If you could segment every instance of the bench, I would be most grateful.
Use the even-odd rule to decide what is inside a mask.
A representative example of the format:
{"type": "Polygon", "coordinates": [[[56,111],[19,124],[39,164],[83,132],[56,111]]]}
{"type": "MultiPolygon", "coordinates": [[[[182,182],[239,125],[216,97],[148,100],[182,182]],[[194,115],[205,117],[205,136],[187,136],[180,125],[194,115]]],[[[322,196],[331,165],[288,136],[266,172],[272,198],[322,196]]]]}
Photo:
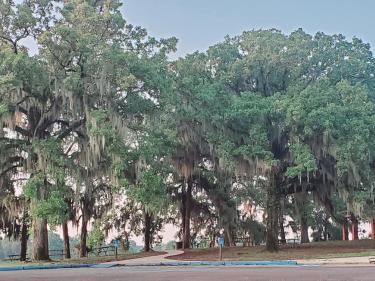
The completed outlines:
{"type": "MultiPolygon", "coordinates": [[[[12,255],[8,255],[8,259],[4,259],[4,261],[16,261],[20,260],[20,255],[18,254],[10,254],[12,255]]],[[[30,257],[26,256],[26,260],[29,260],[29,258],[30,257]]]]}

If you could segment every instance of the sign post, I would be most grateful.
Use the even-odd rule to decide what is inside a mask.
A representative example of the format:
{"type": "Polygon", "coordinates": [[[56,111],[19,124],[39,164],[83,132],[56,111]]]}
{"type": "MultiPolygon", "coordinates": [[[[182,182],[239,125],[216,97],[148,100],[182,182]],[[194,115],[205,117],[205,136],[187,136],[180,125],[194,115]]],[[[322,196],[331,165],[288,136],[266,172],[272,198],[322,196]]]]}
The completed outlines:
{"type": "Polygon", "coordinates": [[[219,237],[218,239],[219,251],[219,261],[222,261],[222,249],[224,245],[224,239],[223,237],[219,237]]]}

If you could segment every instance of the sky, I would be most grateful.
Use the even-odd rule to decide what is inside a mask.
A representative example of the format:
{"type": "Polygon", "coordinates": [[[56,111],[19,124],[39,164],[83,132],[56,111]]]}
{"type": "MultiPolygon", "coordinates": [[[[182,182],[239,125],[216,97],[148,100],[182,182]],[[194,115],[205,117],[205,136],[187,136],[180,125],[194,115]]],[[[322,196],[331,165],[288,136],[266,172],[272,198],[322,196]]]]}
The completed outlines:
{"type": "Polygon", "coordinates": [[[210,46],[223,40],[226,35],[235,36],[246,30],[275,28],[287,33],[291,32],[301,27],[308,33],[324,32],[328,34],[341,33],[349,39],[355,36],[375,47],[375,18],[374,14],[375,8],[375,0],[123,0],[124,4],[122,10],[128,23],[141,26],[147,29],[151,36],[159,38],[167,38],[173,36],[179,38],[178,50],[175,56],[179,57],[197,50],[204,51],[210,46]]]}

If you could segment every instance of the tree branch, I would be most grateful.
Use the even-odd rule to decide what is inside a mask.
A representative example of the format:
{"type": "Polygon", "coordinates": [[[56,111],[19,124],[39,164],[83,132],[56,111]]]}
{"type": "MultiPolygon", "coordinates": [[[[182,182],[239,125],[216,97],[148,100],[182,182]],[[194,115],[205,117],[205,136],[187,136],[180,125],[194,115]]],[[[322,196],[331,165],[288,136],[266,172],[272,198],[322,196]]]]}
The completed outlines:
{"type": "Polygon", "coordinates": [[[24,136],[25,137],[31,137],[32,135],[30,131],[22,128],[23,127],[17,126],[16,125],[15,130],[16,132],[24,136]]]}
{"type": "Polygon", "coordinates": [[[65,130],[60,134],[59,134],[57,138],[59,139],[63,139],[69,135],[69,134],[77,129],[85,123],[86,119],[85,118],[75,122],[72,124],[65,130]]]}
{"type": "Polygon", "coordinates": [[[19,164],[11,166],[5,170],[0,173],[0,177],[1,177],[10,171],[17,168],[22,166],[22,165],[20,162],[19,164]]]}

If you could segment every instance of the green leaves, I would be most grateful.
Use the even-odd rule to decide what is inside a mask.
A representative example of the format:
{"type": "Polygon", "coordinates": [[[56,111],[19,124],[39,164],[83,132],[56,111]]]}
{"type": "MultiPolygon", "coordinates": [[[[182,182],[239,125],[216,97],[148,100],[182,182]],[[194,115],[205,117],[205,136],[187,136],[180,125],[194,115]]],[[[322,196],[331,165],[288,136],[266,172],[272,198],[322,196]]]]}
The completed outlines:
{"type": "Polygon", "coordinates": [[[294,166],[290,167],[288,167],[287,171],[287,175],[290,177],[295,177],[307,172],[308,173],[316,170],[317,169],[316,162],[315,158],[308,145],[301,143],[297,142],[297,143],[290,145],[289,150],[293,158],[293,160],[294,166]]]}
{"type": "Polygon", "coordinates": [[[0,103],[0,117],[4,114],[8,112],[9,110],[9,109],[8,105],[4,103],[0,103]]]}
{"type": "Polygon", "coordinates": [[[65,198],[64,189],[60,186],[56,185],[46,189],[49,184],[46,179],[47,175],[44,173],[39,173],[33,175],[27,182],[23,189],[23,193],[28,200],[31,200],[33,208],[31,210],[32,216],[47,219],[51,226],[59,225],[65,219],[68,210],[68,206],[64,198],[65,198]]]}
{"type": "Polygon", "coordinates": [[[30,199],[38,199],[39,195],[39,189],[43,187],[45,183],[45,174],[40,173],[33,175],[27,182],[23,191],[26,197],[30,199]]]}
{"type": "Polygon", "coordinates": [[[167,198],[166,186],[161,175],[156,173],[156,171],[152,170],[146,170],[146,169],[140,173],[138,177],[137,182],[134,186],[129,186],[128,195],[144,206],[146,210],[153,212],[159,212],[166,208],[167,198]]]}
{"type": "Polygon", "coordinates": [[[97,248],[101,247],[105,241],[105,236],[103,232],[100,228],[98,224],[95,224],[93,229],[89,232],[87,240],[87,245],[90,249],[97,248]]]}
{"type": "Polygon", "coordinates": [[[364,164],[368,159],[368,152],[374,143],[370,135],[374,134],[374,118],[375,108],[373,103],[369,101],[368,94],[365,88],[359,85],[352,86],[346,81],[342,81],[337,84],[331,84],[326,78],[315,83],[300,91],[296,88],[291,90],[288,94],[283,97],[282,106],[285,113],[284,123],[291,133],[304,141],[309,145],[315,145],[311,142],[320,137],[322,149],[332,154],[338,162],[338,173],[342,175],[347,172],[351,161],[356,162],[360,165],[364,164]]]}
{"type": "Polygon", "coordinates": [[[63,221],[67,219],[68,205],[64,199],[64,194],[59,190],[55,190],[50,193],[47,199],[43,201],[39,201],[35,207],[32,211],[32,215],[39,218],[43,218],[47,219],[49,224],[52,226],[56,226],[60,225],[63,221]]]}
{"type": "Polygon", "coordinates": [[[237,165],[245,167],[247,176],[254,166],[263,165],[263,172],[273,170],[277,172],[282,185],[288,183],[304,184],[294,179],[298,176],[303,182],[314,177],[315,182],[326,184],[326,188],[344,188],[340,185],[349,185],[356,189],[365,189],[374,177],[371,166],[374,160],[375,112],[373,91],[374,87],[375,63],[367,45],[359,40],[348,41],[341,35],[328,35],[321,33],[311,36],[300,29],[287,36],[276,30],[249,31],[235,38],[226,38],[224,42],[211,47],[206,53],[195,53],[175,63],[177,94],[169,100],[175,106],[177,119],[197,134],[190,140],[192,146],[198,140],[200,149],[203,143],[210,147],[208,159],[213,160],[215,169],[219,166],[234,172],[237,165]],[[328,186],[324,179],[328,170],[336,186],[328,186]]]}

